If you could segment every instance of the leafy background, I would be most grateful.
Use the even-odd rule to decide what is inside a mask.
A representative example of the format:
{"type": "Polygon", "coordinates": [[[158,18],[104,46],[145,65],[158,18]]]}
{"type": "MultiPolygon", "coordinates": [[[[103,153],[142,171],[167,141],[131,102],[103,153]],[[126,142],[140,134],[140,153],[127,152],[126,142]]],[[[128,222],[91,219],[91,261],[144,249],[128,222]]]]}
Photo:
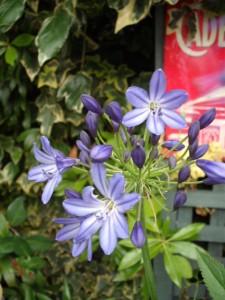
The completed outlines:
{"type": "MultiPolygon", "coordinates": [[[[54,238],[57,228],[51,220],[61,215],[61,203],[64,185],[60,186],[51,203],[45,208],[40,202],[42,186],[27,181],[27,172],[35,163],[32,151],[33,143],[38,141],[42,134],[50,138],[53,145],[68,155],[72,156],[76,155],[75,141],[81,129],[85,129],[84,118],[84,111],[80,101],[80,93],[91,93],[103,106],[107,101],[116,100],[125,105],[124,94],[129,84],[134,83],[147,88],[150,74],[154,69],[154,11],[156,5],[177,4],[177,0],[162,1],[158,0],[95,0],[91,1],[79,0],[64,0],[60,1],[46,0],[0,0],[0,124],[1,128],[0,139],[0,185],[1,194],[0,211],[0,278],[1,282],[0,297],[3,289],[6,299],[46,300],[51,299],[75,299],[139,299],[141,291],[143,299],[147,299],[145,292],[145,283],[142,279],[142,267],[135,265],[130,269],[123,263],[119,274],[117,268],[124,253],[123,245],[110,257],[103,257],[97,247],[92,264],[87,263],[84,256],[78,260],[70,257],[70,243],[56,244],[54,238]],[[117,280],[112,283],[117,273],[117,280]]],[[[225,10],[224,1],[202,1],[202,8],[215,14],[224,14],[225,10]]],[[[76,173],[73,182],[70,175],[65,178],[66,184],[79,190],[85,185],[86,180],[76,173]]],[[[182,278],[175,276],[178,281],[182,278]]]]}

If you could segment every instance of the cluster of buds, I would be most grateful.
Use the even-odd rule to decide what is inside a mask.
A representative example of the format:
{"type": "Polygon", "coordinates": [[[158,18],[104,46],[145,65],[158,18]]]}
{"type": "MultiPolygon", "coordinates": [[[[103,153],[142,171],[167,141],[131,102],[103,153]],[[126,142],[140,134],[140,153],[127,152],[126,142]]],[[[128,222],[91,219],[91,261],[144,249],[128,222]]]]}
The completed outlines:
{"type": "MultiPolygon", "coordinates": [[[[47,181],[41,200],[46,204],[62,179],[62,174],[70,168],[78,168],[91,177],[94,186],[87,186],[80,192],[69,190],[65,191],[67,199],[63,201],[63,207],[68,214],[68,218],[61,218],[54,220],[58,224],[63,224],[56,237],[58,241],[72,240],[72,256],[79,256],[87,247],[89,261],[92,257],[92,238],[99,230],[99,237],[100,245],[105,254],[111,254],[117,245],[118,238],[124,239],[129,237],[128,225],[126,216],[133,207],[137,207],[136,222],[130,235],[131,241],[136,247],[141,248],[147,240],[144,221],[141,217],[143,213],[143,201],[150,198],[156,198],[157,194],[164,195],[171,189],[177,189],[182,185],[190,183],[190,165],[195,164],[205,172],[206,178],[202,181],[207,184],[225,183],[225,164],[201,159],[208,150],[208,145],[198,145],[198,133],[214,120],[216,112],[214,108],[207,111],[197,120],[190,125],[187,136],[181,140],[171,140],[161,141],[167,125],[178,130],[187,127],[186,121],[176,111],[188,98],[188,94],[182,90],[173,90],[166,93],[166,81],[164,72],[160,69],[154,72],[150,81],[149,93],[143,89],[135,86],[129,87],[126,93],[127,100],[134,108],[124,115],[120,104],[113,101],[102,108],[96,99],[89,95],[82,95],[81,100],[87,112],[86,117],[86,125],[88,132],[81,131],[80,139],[75,142],[79,150],[79,157],[75,159],[67,157],[59,151],[52,148],[46,137],[41,137],[43,152],[34,145],[34,153],[36,158],[41,164],[35,167],[29,171],[28,178],[37,182],[47,181]],[[106,140],[99,127],[99,120],[104,129],[104,122],[111,124],[114,139],[106,140]],[[177,159],[173,153],[181,150],[185,152],[177,159]],[[170,180],[172,174],[177,174],[177,180],[170,180]],[[94,194],[94,189],[98,190],[98,195],[94,194]],[[187,139],[188,145],[183,145],[187,139]],[[189,156],[184,159],[186,152],[189,156]],[[146,122],[146,126],[140,126],[146,122]]],[[[173,210],[177,210],[186,203],[187,197],[183,191],[178,190],[175,196],[173,210]]]]}

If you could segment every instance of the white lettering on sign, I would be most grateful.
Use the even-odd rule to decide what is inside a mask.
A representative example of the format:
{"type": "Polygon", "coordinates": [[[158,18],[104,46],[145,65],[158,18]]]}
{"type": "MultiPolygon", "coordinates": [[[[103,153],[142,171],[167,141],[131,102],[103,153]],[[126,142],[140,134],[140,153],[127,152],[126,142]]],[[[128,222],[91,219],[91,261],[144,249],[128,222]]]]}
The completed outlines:
{"type": "Polygon", "coordinates": [[[183,30],[184,20],[183,16],[177,23],[177,28],[174,30],[167,28],[167,35],[175,32],[178,44],[182,51],[188,55],[196,57],[202,56],[206,54],[208,50],[206,49],[217,43],[218,47],[225,47],[225,16],[217,17],[217,18],[204,15],[202,24],[199,20],[199,16],[197,12],[195,12],[196,20],[196,33],[194,39],[190,40],[186,39],[183,35],[183,30]],[[200,29],[200,23],[202,27],[200,29]],[[205,48],[203,49],[197,49],[199,48],[205,48]],[[192,47],[195,46],[195,49],[192,47]]]}

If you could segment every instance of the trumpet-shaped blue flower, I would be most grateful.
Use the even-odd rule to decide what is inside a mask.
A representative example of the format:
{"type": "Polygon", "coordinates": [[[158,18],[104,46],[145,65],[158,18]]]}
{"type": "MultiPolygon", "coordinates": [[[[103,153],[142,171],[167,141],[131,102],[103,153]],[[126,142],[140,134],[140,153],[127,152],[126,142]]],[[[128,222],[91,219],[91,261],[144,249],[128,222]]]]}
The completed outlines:
{"type": "Polygon", "coordinates": [[[150,85],[149,94],[144,89],[134,86],[127,89],[126,95],[127,99],[134,107],[134,109],[127,113],[123,118],[122,122],[125,126],[130,127],[136,126],[142,123],[147,119],[146,125],[148,130],[152,133],[158,135],[164,133],[166,125],[176,129],[181,129],[186,126],[186,122],[177,112],[172,111],[178,108],[188,99],[188,95],[185,91],[181,90],[173,90],[166,93],[166,79],[163,70],[159,69],[154,72],[150,81],[150,85]]]}
{"type": "Polygon", "coordinates": [[[72,218],[58,218],[53,221],[57,224],[62,224],[65,226],[64,227],[60,229],[56,236],[56,240],[60,242],[67,240],[71,240],[73,241],[72,250],[72,256],[76,257],[80,255],[87,247],[88,251],[88,255],[87,255],[89,262],[92,258],[92,240],[90,237],[88,240],[84,240],[80,242],[77,242],[75,238],[79,230],[82,220],[74,217],[70,217],[72,218]]]}
{"type": "Polygon", "coordinates": [[[36,166],[29,171],[28,175],[28,179],[33,181],[40,182],[48,181],[44,189],[42,196],[42,203],[47,204],[50,199],[52,195],[54,190],[55,190],[62,179],[62,174],[74,165],[76,164],[76,159],[67,157],[61,152],[51,147],[49,140],[45,136],[41,136],[41,141],[44,152],[38,149],[34,143],[34,154],[37,161],[41,163],[40,165],[36,166]]]}
{"type": "Polygon", "coordinates": [[[124,193],[125,183],[124,177],[118,173],[115,174],[106,182],[106,169],[103,164],[93,163],[90,171],[92,179],[100,194],[104,197],[103,201],[98,199],[98,197],[93,193],[94,187],[90,186],[85,187],[82,192],[81,199],[73,198],[66,199],[63,203],[65,210],[71,215],[77,216],[78,218],[82,218],[81,224],[76,236],[75,240],[79,243],[83,241],[88,240],[100,229],[100,245],[106,255],[111,254],[117,245],[117,239],[120,238],[124,239],[128,237],[128,226],[127,221],[124,215],[124,212],[132,208],[140,199],[140,195],[136,193],[124,193]]]}

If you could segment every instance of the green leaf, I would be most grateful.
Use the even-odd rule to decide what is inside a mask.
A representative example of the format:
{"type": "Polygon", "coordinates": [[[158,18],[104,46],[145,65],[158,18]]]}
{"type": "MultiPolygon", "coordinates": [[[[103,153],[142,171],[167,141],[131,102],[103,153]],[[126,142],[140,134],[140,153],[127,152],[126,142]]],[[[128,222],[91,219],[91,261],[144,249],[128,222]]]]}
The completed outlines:
{"type": "Polygon", "coordinates": [[[44,267],[46,263],[47,262],[43,259],[39,257],[29,257],[26,261],[26,268],[31,269],[40,269],[44,267]]]}
{"type": "Polygon", "coordinates": [[[13,47],[12,46],[8,46],[5,52],[5,60],[9,65],[14,66],[16,60],[18,56],[17,50],[13,47]]]}
{"type": "Polygon", "coordinates": [[[81,113],[82,111],[83,105],[80,98],[81,94],[86,94],[90,93],[91,83],[91,79],[89,75],[88,77],[88,74],[84,72],[79,72],[75,75],[72,75],[67,78],[59,89],[58,92],[57,97],[64,97],[66,105],[69,110],[73,110],[77,112],[77,113],[81,113]]]}
{"type": "Polygon", "coordinates": [[[121,271],[130,267],[134,265],[138,262],[141,261],[142,257],[142,253],[140,249],[134,249],[134,250],[127,252],[121,261],[119,266],[119,270],[121,271]]]}
{"type": "Polygon", "coordinates": [[[25,51],[23,51],[22,57],[20,61],[23,66],[24,67],[27,74],[31,81],[33,81],[39,72],[40,70],[38,62],[37,56],[32,53],[32,54],[27,50],[25,51]]]}
{"type": "Polygon", "coordinates": [[[71,300],[71,295],[68,282],[66,278],[64,278],[63,285],[63,295],[62,300],[71,300]]]}
{"type": "Polygon", "coordinates": [[[60,105],[56,102],[54,97],[43,96],[41,95],[36,101],[36,105],[37,105],[39,109],[39,113],[38,114],[37,119],[41,124],[40,130],[43,135],[49,136],[51,132],[53,124],[56,123],[61,122],[65,122],[64,118],[64,114],[62,109],[60,105]]]}
{"type": "Polygon", "coordinates": [[[128,268],[127,269],[117,273],[113,280],[115,282],[119,282],[126,281],[131,279],[143,268],[143,264],[138,263],[128,268]]]}
{"type": "Polygon", "coordinates": [[[58,87],[58,84],[56,76],[56,72],[58,67],[58,63],[54,60],[55,61],[52,61],[48,64],[44,66],[43,71],[39,73],[38,80],[38,88],[40,88],[44,86],[48,86],[55,89],[58,87]]]}
{"type": "Polygon", "coordinates": [[[30,45],[34,40],[35,37],[33,35],[26,33],[25,33],[18,35],[12,42],[12,44],[18,47],[26,47],[30,45]]]}
{"type": "Polygon", "coordinates": [[[33,251],[45,251],[47,250],[53,245],[54,241],[47,237],[42,235],[32,235],[28,237],[26,239],[30,246],[33,251]]]}
{"type": "Polygon", "coordinates": [[[18,256],[27,256],[31,255],[31,248],[27,241],[23,238],[18,236],[15,236],[14,239],[15,246],[14,251],[18,256]]]}
{"type": "Polygon", "coordinates": [[[204,281],[210,293],[210,294],[214,300],[219,300],[224,299],[225,295],[225,267],[219,262],[212,258],[209,254],[198,251],[198,263],[204,279],[204,281]]]}
{"type": "Polygon", "coordinates": [[[195,244],[191,242],[183,241],[173,241],[175,242],[171,242],[169,245],[170,252],[174,253],[179,254],[186,257],[190,259],[197,260],[197,250],[199,249],[204,250],[195,244]]]}
{"type": "Polygon", "coordinates": [[[17,226],[24,222],[26,220],[27,216],[24,206],[25,197],[21,196],[17,198],[8,206],[6,216],[9,222],[12,226],[17,226]]]}
{"type": "Polygon", "coordinates": [[[0,237],[0,246],[1,244],[0,250],[0,254],[1,256],[7,254],[14,252],[15,245],[14,241],[14,237],[12,235],[11,237],[7,236],[8,237],[0,237]]]}
{"type": "Polygon", "coordinates": [[[8,222],[3,214],[0,213],[0,237],[4,237],[8,234],[9,230],[9,226],[8,222]]]}
{"type": "Polygon", "coordinates": [[[13,147],[5,150],[9,153],[12,160],[14,164],[18,164],[18,163],[20,160],[22,156],[23,152],[23,150],[19,147],[15,146],[13,147]]]}
{"type": "Polygon", "coordinates": [[[9,287],[11,287],[15,286],[16,280],[15,275],[15,271],[12,265],[11,261],[11,257],[5,257],[1,259],[0,260],[0,273],[2,274],[4,279],[9,287]]]}
{"type": "Polygon", "coordinates": [[[195,236],[200,232],[205,225],[204,223],[194,223],[196,224],[191,224],[181,229],[177,232],[171,237],[170,237],[169,241],[180,240],[184,240],[189,239],[195,236]]]}
{"type": "Polygon", "coordinates": [[[74,17],[71,12],[65,7],[63,3],[58,5],[55,11],[53,16],[48,18],[44,21],[40,30],[36,38],[36,44],[38,48],[38,58],[40,66],[41,66],[48,60],[55,56],[59,51],[62,47],[69,33],[70,28],[74,17]],[[60,25],[60,31],[59,28],[59,23],[60,25]]]}
{"type": "Polygon", "coordinates": [[[10,29],[11,26],[19,19],[22,14],[24,10],[24,2],[26,1],[20,0],[1,0],[0,3],[0,32],[3,33],[10,29]]]}
{"type": "Polygon", "coordinates": [[[11,162],[8,163],[8,164],[4,166],[4,167],[0,172],[0,183],[4,183],[8,185],[11,185],[15,178],[18,173],[18,167],[11,162]]]}

